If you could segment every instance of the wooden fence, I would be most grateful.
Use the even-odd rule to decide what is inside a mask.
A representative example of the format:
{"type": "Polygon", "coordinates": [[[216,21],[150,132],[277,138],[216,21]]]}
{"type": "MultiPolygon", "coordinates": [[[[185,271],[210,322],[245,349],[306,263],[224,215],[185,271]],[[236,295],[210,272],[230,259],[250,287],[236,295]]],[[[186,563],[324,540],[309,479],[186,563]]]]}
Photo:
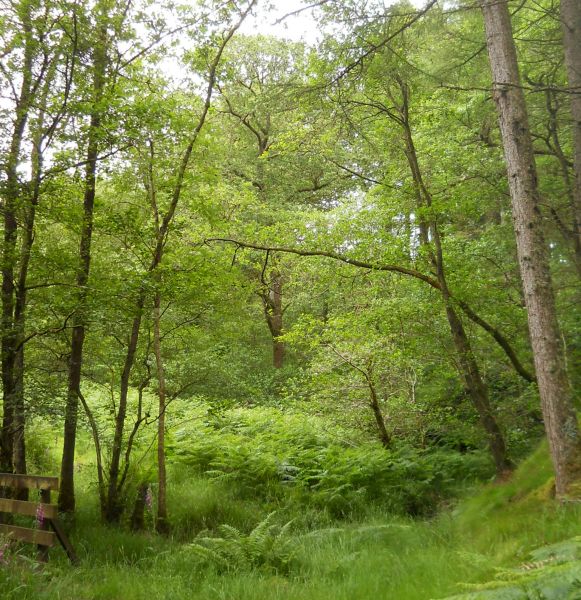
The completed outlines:
{"type": "Polygon", "coordinates": [[[58,491],[59,483],[57,477],[23,475],[0,473],[0,488],[15,490],[24,489],[39,491],[40,498],[38,502],[18,500],[10,498],[0,498],[0,513],[17,514],[35,518],[37,528],[29,528],[8,524],[0,523],[0,534],[4,534],[13,539],[38,545],[38,561],[47,562],[49,548],[55,545],[56,541],[60,543],[72,563],[77,565],[78,559],[71,544],[66,535],[58,518],[57,507],[51,503],[51,491],[58,491]]]}

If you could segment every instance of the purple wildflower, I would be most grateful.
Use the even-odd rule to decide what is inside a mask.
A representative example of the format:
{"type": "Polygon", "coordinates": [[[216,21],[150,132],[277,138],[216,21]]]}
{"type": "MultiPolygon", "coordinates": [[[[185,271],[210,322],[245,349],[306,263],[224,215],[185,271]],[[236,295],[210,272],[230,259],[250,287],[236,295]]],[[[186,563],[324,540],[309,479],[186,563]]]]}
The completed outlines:
{"type": "Polygon", "coordinates": [[[7,550],[10,544],[6,543],[4,545],[0,546],[0,564],[6,564],[8,563],[7,554],[7,550]]]}
{"type": "Polygon", "coordinates": [[[39,504],[36,511],[36,523],[39,528],[44,524],[45,514],[44,507],[42,503],[39,503],[39,504]]]}
{"type": "Polygon", "coordinates": [[[153,506],[153,492],[151,486],[152,485],[149,485],[146,492],[145,499],[145,503],[148,510],[151,511],[153,506]]]}

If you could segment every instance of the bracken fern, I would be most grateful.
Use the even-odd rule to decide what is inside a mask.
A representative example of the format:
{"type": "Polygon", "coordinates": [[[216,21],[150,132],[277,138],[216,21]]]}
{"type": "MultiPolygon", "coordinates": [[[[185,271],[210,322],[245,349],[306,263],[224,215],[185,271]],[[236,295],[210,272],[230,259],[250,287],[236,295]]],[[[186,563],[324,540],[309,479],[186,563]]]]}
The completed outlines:
{"type": "Polygon", "coordinates": [[[276,513],[272,512],[249,533],[245,534],[238,529],[227,524],[219,525],[218,530],[219,536],[213,537],[207,536],[204,531],[197,537],[195,542],[187,546],[187,550],[207,565],[212,565],[218,572],[229,571],[241,571],[253,569],[263,569],[282,574],[287,573],[294,555],[290,530],[293,521],[289,521],[282,526],[272,523],[276,513]]]}

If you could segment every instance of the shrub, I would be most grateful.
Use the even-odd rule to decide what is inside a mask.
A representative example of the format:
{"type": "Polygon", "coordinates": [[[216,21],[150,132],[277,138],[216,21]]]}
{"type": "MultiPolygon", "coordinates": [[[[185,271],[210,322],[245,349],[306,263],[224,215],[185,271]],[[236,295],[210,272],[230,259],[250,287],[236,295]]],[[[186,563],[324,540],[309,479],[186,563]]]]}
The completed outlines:
{"type": "Polygon", "coordinates": [[[466,482],[491,476],[492,472],[489,458],[481,453],[462,453],[449,450],[424,451],[405,446],[388,451],[372,440],[354,446],[346,432],[315,419],[305,423],[304,418],[271,409],[230,410],[218,418],[197,425],[197,430],[183,430],[177,435],[174,459],[195,469],[200,473],[228,484],[242,498],[260,498],[265,502],[307,504],[327,510],[331,515],[343,517],[362,511],[371,503],[383,505],[393,512],[417,515],[433,512],[441,500],[455,495],[466,482]]]}

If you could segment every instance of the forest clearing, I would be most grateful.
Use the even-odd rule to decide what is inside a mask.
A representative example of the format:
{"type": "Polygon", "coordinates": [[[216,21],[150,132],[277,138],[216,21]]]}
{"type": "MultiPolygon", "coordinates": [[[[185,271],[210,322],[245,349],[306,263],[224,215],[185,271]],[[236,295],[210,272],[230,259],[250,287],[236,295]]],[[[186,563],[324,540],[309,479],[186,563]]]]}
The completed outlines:
{"type": "Polygon", "coordinates": [[[581,6],[580,0],[194,0],[3,0],[0,4],[0,277],[2,390],[0,436],[0,600],[340,599],[581,600],[581,6]]]}

